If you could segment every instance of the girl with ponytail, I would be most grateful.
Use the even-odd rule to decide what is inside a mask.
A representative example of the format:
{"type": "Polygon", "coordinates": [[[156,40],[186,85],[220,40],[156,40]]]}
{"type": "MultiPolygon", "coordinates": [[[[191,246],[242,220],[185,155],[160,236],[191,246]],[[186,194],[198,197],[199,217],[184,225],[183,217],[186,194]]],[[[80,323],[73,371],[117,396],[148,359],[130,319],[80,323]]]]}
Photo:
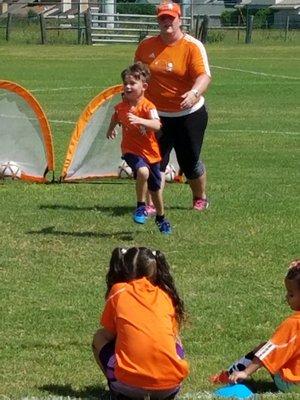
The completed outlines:
{"type": "Polygon", "coordinates": [[[100,320],[102,327],[95,333],[93,341],[93,352],[97,363],[107,378],[112,399],[148,399],[167,400],[174,399],[179,391],[183,380],[188,374],[188,365],[184,357],[184,352],[179,336],[179,330],[185,317],[184,304],[178,293],[165,256],[162,252],[143,247],[133,247],[128,249],[117,248],[113,250],[106,278],[107,287],[105,307],[100,320]]]}

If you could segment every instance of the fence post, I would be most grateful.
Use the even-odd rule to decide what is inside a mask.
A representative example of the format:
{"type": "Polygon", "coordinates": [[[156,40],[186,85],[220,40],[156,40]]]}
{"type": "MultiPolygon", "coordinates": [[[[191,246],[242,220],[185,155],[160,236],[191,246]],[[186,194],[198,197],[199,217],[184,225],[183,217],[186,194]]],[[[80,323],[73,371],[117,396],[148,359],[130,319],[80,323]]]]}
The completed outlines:
{"type": "Polygon", "coordinates": [[[77,7],[78,16],[77,19],[77,40],[78,44],[80,44],[81,36],[80,18],[80,2],[78,2],[77,7]]]}
{"type": "Polygon", "coordinates": [[[86,35],[86,43],[87,45],[91,45],[92,44],[91,29],[91,18],[90,9],[88,9],[84,14],[85,27],[86,35]]]}
{"type": "Polygon", "coordinates": [[[246,31],[245,42],[246,44],[250,44],[251,42],[253,26],[254,17],[253,15],[249,15],[247,16],[246,27],[246,31]]]}
{"type": "Polygon", "coordinates": [[[204,15],[202,23],[202,27],[201,31],[200,40],[202,43],[206,43],[208,34],[209,22],[209,16],[205,15],[204,15]]]}
{"type": "Polygon", "coordinates": [[[41,37],[41,42],[42,44],[46,44],[47,42],[46,32],[45,19],[43,14],[40,14],[40,21],[41,37]]]}
{"type": "Polygon", "coordinates": [[[6,41],[9,41],[10,31],[11,33],[11,28],[12,14],[10,13],[9,12],[7,16],[6,31],[6,41]]]}
{"type": "Polygon", "coordinates": [[[194,2],[195,1],[191,0],[190,5],[190,32],[192,32],[194,28],[194,2]]]}
{"type": "Polygon", "coordinates": [[[237,27],[237,40],[239,43],[240,39],[240,33],[241,19],[240,15],[238,15],[238,19],[237,24],[238,22],[237,27]]]}
{"type": "Polygon", "coordinates": [[[200,17],[199,13],[196,17],[195,32],[195,36],[198,40],[199,38],[200,22],[200,17]]]}
{"type": "Polygon", "coordinates": [[[289,17],[288,15],[286,19],[285,32],[285,41],[287,40],[289,29],[289,17]]]}

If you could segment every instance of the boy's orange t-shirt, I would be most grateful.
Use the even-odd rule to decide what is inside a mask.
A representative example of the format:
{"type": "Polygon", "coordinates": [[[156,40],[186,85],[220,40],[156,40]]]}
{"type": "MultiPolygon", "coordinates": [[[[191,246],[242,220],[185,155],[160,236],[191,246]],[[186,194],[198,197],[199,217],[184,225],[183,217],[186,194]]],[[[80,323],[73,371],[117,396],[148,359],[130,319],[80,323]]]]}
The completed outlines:
{"type": "Polygon", "coordinates": [[[118,380],[129,385],[146,389],[163,390],[177,387],[187,375],[189,371],[187,361],[179,357],[176,352],[176,340],[178,336],[178,327],[175,317],[175,311],[170,297],[158,287],[153,285],[144,277],[127,283],[119,283],[114,285],[109,294],[101,319],[101,323],[107,330],[116,335],[116,356],[117,364],[115,368],[115,375],[118,380]]]}
{"type": "Polygon", "coordinates": [[[202,43],[198,40],[187,34],[186,34],[174,44],[167,45],[163,42],[160,35],[143,40],[139,45],[135,54],[135,60],[140,61],[148,65],[151,73],[149,84],[146,95],[155,105],[159,112],[177,112],[181,111],[180,103],[183,101],[182,95],[191,89],[195,80],[199,75],[204,74],[211,75],[206,52],[202,43]]]}
{"type": "Polygon", "coordinates": [[[134,124],[130,124],[128,117],[129,112],[146,119],[159,119],[155,106],[150,101],[143,97],[134,108],[125,100],[115,106],[114,120],[122,125],[122,139],[121,146],[122,154],[131,153],[143,157],[151,164],[156,163],[161,161],[159,147],[155,132],[147,130],[142,126],[134,124]]]}
{"type": "Polygon", "coordinates": [[[282,379],[289,382],[300,383],[300,312],[295,312],[295,313],[282,322],[268,342],[255,354],[262,362],[272,375],[279,373],[282,379]]]}

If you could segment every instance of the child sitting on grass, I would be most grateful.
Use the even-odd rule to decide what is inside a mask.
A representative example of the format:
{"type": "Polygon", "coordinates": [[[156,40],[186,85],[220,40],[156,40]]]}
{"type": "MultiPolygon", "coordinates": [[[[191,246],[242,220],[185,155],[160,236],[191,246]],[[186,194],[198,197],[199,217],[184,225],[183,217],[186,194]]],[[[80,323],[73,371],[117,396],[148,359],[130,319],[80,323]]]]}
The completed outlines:
{"type": "Polygon", "coordinates": [[[179,329],[184,317],[184,304],[178,294],[164,254],[159,251],[155,252],[145,247],[133,247],[128,249],[117,248],[113,250],[106,279],[107,285],[106,302],[101,319],[102,328],[95,333],[92,346],[95,359],[107,379],[112,399],[145,399],[170,400],[175,398],[181,386],[182,381],[188,374],[188,365],[184,358],[184,353],[179,336],[179,329]]]}
{"type": "Polygon", "coordinates": [[[124,89],[123,101],[116,106],[106,136],[112,140],[116,135],[115,128],[119,123],[122,127],[122,141],[121,145],[122,157],[131,168],[134,174],[136,181],[136,186],[137,206],[132,219],[137,223],[144,224],[148,217],[146,205],[146,197],[148,189],[152,198],[156,211],[156,217],[155,221],[161,233],[166,234],[171,234],[171,227],[169,222],[165,217],[163,200],[161,186],[161,180],[160,163],[161,159],[158,142],[155,133],[160,129],[161,125],[157,111],[154,105],[144,97],[144,92],[148,86],[147,81],[149,80],[150,74],[148,67],[140,62],[137,62],[123,71],[121,75],[123,81],[124,89]]]}
{"type": "Polygon", "coordinates": [[[224,371],[210,378],[213,383],[236,383],[247,378],[260,368],[265,367],[270,373],[278,389],[283,392],[295,392],[300,393],[300,260],[295,260],[290,265],[285,279],[286,295],[287,302],[294,313],[287,318],[281,323],[272,336],[267,342],[260,345],[254,350],[236,362],[225,371],[224,371]]]}

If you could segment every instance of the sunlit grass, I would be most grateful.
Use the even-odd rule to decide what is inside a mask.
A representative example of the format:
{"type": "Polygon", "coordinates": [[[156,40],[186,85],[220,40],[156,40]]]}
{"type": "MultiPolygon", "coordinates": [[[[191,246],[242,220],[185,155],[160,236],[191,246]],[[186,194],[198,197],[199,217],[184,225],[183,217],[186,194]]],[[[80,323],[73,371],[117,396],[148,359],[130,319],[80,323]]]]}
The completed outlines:
{"type": "MultiPolygon", "coordinates": [[[[159,234],[152,220],[142,227],[132,224],[131,213],[135,203],[133,182],[128,181],[79,184],[30,185],[20,182],[0,181],[0,244],[2,327],[0,336],[2,377],[0,393],[10,398],[59,396],[63,398],[104,398],[105,382],[94,364],[90,349],[91,335],[97,327],[105,290],[104,276],[111,251],[116,246],[145,245],[165,252],[170,263],[179,289],[185,301],[189,319],[183,331],[183,338],[188,358],[191,364],[191,375],[184,385],[182,399],[206,398],[213,389],[208,379],[209,375],[226,366],[238,356],[269,336],[277,325],[290,311],[284,303],[283,279],[288,261],[300,255],[297,234],[299,207],[298,202],[299,158],[299,127],[297,119],[297,90],[300,78],[296,46],[221,46],[215,44],[207,46],[214,79],[206,97],[210,118],[203,153],[208,172],[208,190],[211,206],[203,215],[191,211],[191,197],[187,185],[169,184],[165,192],[166,211],[174,227],[174,234],[166,238],[159,234]]],[[[33,92],[49,118],[54,137],[57,178],[60,173],[73,125],[88,102],[105,87],[118,83],[120,71],[133,60],[134,46],[25,46],[5,45],[0,48],[0,78],[17,82],[33,92]]],[[[267,373],[263,371],[256,376],[256,386],[260,392],[275,390],[267,373]]],[[[285,400],[294,398],[285,394],[285,400]]]]}

